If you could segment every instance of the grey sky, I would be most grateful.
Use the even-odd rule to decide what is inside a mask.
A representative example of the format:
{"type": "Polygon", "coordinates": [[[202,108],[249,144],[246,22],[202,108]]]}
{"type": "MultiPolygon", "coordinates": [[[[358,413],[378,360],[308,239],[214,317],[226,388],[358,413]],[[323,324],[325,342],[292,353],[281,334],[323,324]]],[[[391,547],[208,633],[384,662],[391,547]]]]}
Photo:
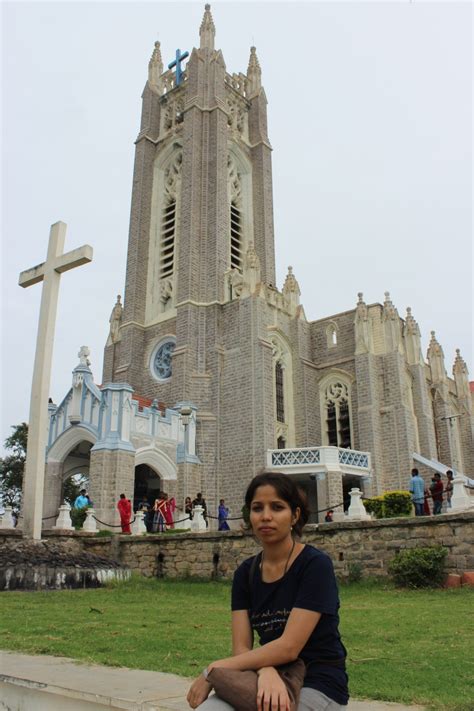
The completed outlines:
{"type": "MultiPolygon", "coordinates": [[[[358,291],[363,291],[367,302],[383,301],[384,290],[389,290],[401,316],[410,305],[422,331],[424,352],[433,327],[444,349],[448,374],[459,346],[473,376],[472,281],[472,63],[471,3],[403,2],[212,3],[217,46],[223,50],[228,72],[246,71],[250,44],[256,44],[268,101],[270,138],[273,146],[276,257],[279,288],[290,263],[299,282],[307,318],[313,320],[355,307],[358,291]]],[[[60,219],[68,223],[66,250],[88,243],[94,247],[94,263],[63,275],[57,324],[51,395],[58,404],[68,390],[80,345],[89,345],[95,381],[101,383],[102,355],[116,293],[123,294],[134,147],[148,62],[155,39],[161,40],[164,63],[170,62],[178,45],[183,51],[197,45],[204,3],[134,3],[17,2],[3,4],[3,143],[2,368],[3,374],[1,440],[8,436],[11,425],[27,419],[41,286],[21,290],[17,285],[19,272],[45,259],[50,224],[60,219]]]]}

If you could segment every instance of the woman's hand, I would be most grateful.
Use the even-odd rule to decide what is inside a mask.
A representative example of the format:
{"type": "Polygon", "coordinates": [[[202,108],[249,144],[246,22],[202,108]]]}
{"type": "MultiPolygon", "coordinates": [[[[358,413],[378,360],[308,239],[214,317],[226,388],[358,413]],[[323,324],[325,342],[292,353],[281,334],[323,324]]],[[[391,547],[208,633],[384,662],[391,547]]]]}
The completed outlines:
{"type": "Polygon", "coordinates": [[[207,698],[212,688],[210,684],[205,678],[202,673],[199,677],[197,677],[191,686],[189,691],[187,695],[187,700],[191,708],[195,708],[204,702],[207,698]]]}
{"type": "Polygon", "coordinates": [[[283,681],[274,667],[266,667],[259,670],[258,675],[257,708],[261,711],[273,711],[277,710],[282,711],[290,711],[290,701],[286,687],[283,681]]]}

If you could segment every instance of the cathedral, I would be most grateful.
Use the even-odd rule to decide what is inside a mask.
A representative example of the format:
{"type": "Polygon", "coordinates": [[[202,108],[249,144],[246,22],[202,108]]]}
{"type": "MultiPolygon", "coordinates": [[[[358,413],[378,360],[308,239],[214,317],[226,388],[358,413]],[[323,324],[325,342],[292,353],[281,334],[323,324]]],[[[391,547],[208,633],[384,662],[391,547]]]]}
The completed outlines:
{"type": "MultiPolygon", "coordinates": [[[[402,318],[387,291],[382,303],[367,304],[360,292],[346,311],[309,322],[300,299],[300,288],[291,266],[281,289],[276,285],[272,185],[272,151],[267,124],[267,104],[257,52],[252,46],[246,73],[228,73],[222,52],[215,48],[215,26],[207,4],[200,29],[200,46],[192,50],[185,66],[179,51],[173,67],[164,71],[159,42],[155,42],[142,99],[141,123],[136,142],[124,304],[119,296],[111,314],[101,386],[93,381],[86,347],[81,349],[71,389],[60,405],[51,404],[44,516],[58,508],[63,480],[77,472],[87,472],[97,517],[105,522],[117,519],[116,502],[121,492],[137,500],[164,490],[183,507],[184,497],[202,491],[214,515],[221,497],[238,517],[247,483],[258,470],[268,465],[294,476],[309,493],[313,511],[343,504],[351,487],[358,486],[367,496],[407,487],[415,455],[472,475],[474,467],[472,396],[466,364],[458,351],[449,377],[442,348],[433,331],[426,358],[422,355],[419,327],[409,307],[402,318]]],[[[428,482],[431,469],[419,466],[428,482]]]]}

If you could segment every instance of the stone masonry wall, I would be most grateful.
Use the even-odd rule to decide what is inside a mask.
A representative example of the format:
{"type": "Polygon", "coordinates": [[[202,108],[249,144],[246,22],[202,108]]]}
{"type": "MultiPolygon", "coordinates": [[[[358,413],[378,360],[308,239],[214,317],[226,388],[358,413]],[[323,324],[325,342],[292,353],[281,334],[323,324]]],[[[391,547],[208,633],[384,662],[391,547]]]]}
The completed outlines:
{"type": "MultiPolygon", "coordinates": [[[[443,515],[439,517],[386,519],[378,521],[333,523],[307,527],[303,541],[327,552],[332,558],[337,575],[341,578],[347,577],[351,564],[361,564],[364,576],[386,577],[388,563],[399,550],[441,544],[448,548],[447,571],[458,573],[474,569],[474,513],[443,515]]],[[[130,569],[147,577],[161,576],[169,578],[192,576],[207,578],[215,577],[231,579],[237,565],[258,551],[259,547],[252,535],[232,531],[224,533],[183,534],[139,537],[118,535],[108,538],[98,538],[91,534],[77,533],[61,534],[46,532],[45,539],[57,545],[61,543],[70,553],[83,550],[116,560],[130,569]]],[[[0,531],[0,548],[9,547],[16,548],[22,539],[18,532],[0,531]]]]}

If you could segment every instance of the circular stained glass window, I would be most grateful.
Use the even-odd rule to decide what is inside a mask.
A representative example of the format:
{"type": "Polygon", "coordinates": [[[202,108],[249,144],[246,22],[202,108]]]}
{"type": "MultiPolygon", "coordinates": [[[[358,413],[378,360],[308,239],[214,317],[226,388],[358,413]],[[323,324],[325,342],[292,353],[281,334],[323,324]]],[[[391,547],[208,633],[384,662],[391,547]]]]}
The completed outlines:
{"type": "Polygon", "coordinates": [[[169,339],[159,345],[153,354],[151,363],[153,375],[160,380],[166,380],[170,378],[172,374],[172,355],[176,345],[174,340],[169,339]]]}

